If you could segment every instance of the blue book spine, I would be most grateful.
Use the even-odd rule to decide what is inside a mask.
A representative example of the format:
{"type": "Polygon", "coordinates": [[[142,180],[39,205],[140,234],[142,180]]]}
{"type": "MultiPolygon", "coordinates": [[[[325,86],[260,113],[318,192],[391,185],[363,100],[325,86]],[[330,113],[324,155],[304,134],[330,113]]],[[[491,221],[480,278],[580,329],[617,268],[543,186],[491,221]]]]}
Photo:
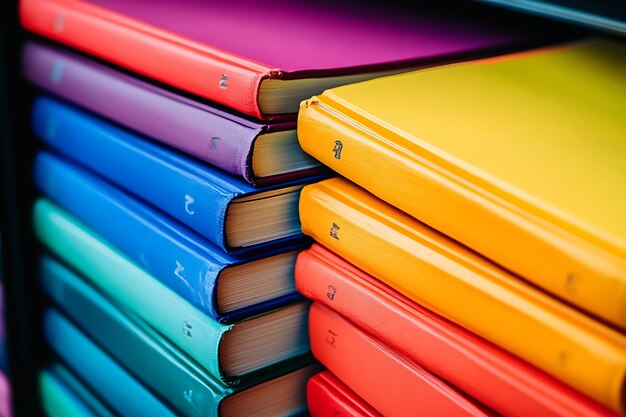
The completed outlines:
{"type": "MultiPolygon", "coordinates": [[[[88,407],[85,403],[75,391],[67,386],[54,372],[49,369],[40,370],[38,380],[41,408],[47,417],[98,417],[101,416],[88,407]]],[[[61,367],[57,363],[55,367],[61,367]]]]}
{"type": "Polygon", "coordinates": [[[219,403],[225,397],[233,392],[233,388],[226,387],[205,372],[186,356],[172,346],[165,338],[148,326],[143,323],[127,310],[121,310],[76,274],[50,256],[45,256],[40,259],[39,274],[40,281],[45,292],[58,308],[93,340],[118,361],[134,376],[185,416],[217,416],[219,403]]]}
{"type": "MultiPolygon", "coordinates": [[[[90,391],[86,388],[84,384],[80,381],[64,366],[59,363],[53,363],[48,366],[49,372],[59,380],[63,384],[76,395],[77,399],[79,400],[99,417],[115,417],[115,415],[90,391]]],[[[79,416],[84,417],[84,414],[80,413],[79,416]]],[[[62,417],[68,417],[64,413],[62,417]]]]}
{"type": "Polygon", "coordinates": [[[221,271],[225,268],[291,250],[304,249],[304,242],[296,242],[293,246],[274,249],[242,259],[226,254],[201,236],[167,216],[123,192],[77,165],[45,151],[37,154],[34,164],[34,175],[37,186],[43,193],[86,224],[153,276],[199,309],[219,322],[228,323],[285,305],[301,298],[294,284],[285,288],[281,295],[251,306],[224,313],[220,311],[217,301],[217,285],[221,271]]]}
{"type": "Polygon", "coordinates": [[[174,413],[160,402],[154,395],[132,377],[117,363],[112,359],[55,309],[50,308],[45,311],[43,326],[46,340],[58,356],[84,381],[88,382],[91,389],[96,392],[117,412],[123,416],[134,417],[144,415],[154,417],[175,417],[174,413]]]}
{"type": "Polygon", "coordinates": [[[35,101],[32,118],[33,129],[37,137],[49,146],[90,169],[112,182],[162,210],[205,237],[226,252],[241,255],[253,253],[272,247],[288,246],[294,242],[306,238],[301,232],[271,241],[244,247],[230,247],[226,239],[225,220],[228,207],[233,199],[273,189],[319,181],[318,176],[261,188],[256,188],[236,177],[185,156],[175,150],[161,146],[70,105],[43,95],[35,101]]]}

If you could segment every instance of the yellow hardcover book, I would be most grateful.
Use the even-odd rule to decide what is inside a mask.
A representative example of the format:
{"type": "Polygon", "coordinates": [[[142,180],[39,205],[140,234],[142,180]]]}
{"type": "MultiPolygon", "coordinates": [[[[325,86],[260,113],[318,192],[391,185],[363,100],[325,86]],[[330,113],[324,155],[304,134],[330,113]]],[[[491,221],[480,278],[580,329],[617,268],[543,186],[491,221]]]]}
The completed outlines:
{"type": "Polygon", "coordinates": [[[388,202],[555,295],[622,329],[626,329],[626,44],[598,38],[489,59],[432,68],[331,89],[302,103],[298,119],[298,138],[305,151],[334,170],[388,202]]]}
{"type": "Polygon", "coordinates": [[[626,336],[525,282],[482,256],[383,201],[344,178],[337,177],[303,187],[300,202],[300,214],[303,232],[358,267],[422,305],[528,361],[615,411],[624,415],[624,387],[626,372],[626,336]]]}

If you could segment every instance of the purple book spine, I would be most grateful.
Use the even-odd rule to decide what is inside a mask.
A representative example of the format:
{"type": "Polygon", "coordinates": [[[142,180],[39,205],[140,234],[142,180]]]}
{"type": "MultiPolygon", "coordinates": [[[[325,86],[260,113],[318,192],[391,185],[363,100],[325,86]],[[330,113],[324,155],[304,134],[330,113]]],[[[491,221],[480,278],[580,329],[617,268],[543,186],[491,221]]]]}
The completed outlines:
{"type": "Polygon", "coordinates": [[[275,126],[253,122],[172,93],[95,62],[66,51],[31,42],[25,45],[22,59],[23,73],[27,80],[45,90],[158,141],[171,146],[220,168],[254,183],[251,165],[251,154],[253,143],[259,133],[264,130],[295,128],[295,123],[282,123],[275,126]]]}

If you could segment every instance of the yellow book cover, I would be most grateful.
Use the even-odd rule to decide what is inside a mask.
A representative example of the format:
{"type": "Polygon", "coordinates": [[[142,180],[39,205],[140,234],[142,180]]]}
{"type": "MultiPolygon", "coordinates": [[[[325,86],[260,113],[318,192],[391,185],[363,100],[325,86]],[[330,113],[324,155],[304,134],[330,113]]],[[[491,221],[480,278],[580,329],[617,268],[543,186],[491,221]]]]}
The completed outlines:
{"type": "Polygon", "coordinates": [[[615,411],[624,415],[623,392],[626,373],[626,336],[529,284],[473,251],[374,196],[362,188],[340,177],[305,186],[300,198],[300,214],[303,232],[358,267],[422,305],[524,359],[615,411]]]}
{"type": "Polygon", "coordinates": [[[331,89],[302,103],[297,127],[300,144],[310,155],[387,202],[466,245],[553,294],[622,329],[626,329],[626,45],[606,39],[592,39],[488,59],[421,70],[331,89]]]}

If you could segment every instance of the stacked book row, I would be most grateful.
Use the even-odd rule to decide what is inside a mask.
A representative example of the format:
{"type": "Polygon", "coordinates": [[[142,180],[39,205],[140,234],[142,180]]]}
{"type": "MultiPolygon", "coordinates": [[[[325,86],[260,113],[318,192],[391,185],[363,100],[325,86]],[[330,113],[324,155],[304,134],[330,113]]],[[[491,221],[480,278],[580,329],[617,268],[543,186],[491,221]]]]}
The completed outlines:
{"type": "Polygon", "coordinates": [[[626,176],[626,45],[612,39],[589,38],[502,56],[422,70],[334,88],[303,102],[298,117],[298,139],[304,150],[341,175],[303,188],[299,204],[303,232],[319,242],[299,255],[296,273],[297,288],[312,301],[309,332],[314,356],[331,371],[309,387],[309,404],[313,415],[332,415],[329,409],[350,409],[349,415],[596,416],[625,415],[624,382],[626,375],[626,224],[624,220],[626,176]]]}
{"type": "Polygon", "coordinates": [[[409,13],[397,7],[316,4],[281,1],[261,5],[245,0],[223,5],[205,1],[24,0],[20,3],[21,23],[33,36],[23,47],[23,75],[39,92],[32,105],[32,130],[40,145],[32,171],[39,195],[33,206],[33,226],[43,251],[38,259],[39,283],[47,299],[42,328],[53,357],[39,375],[40,399],[46,415],[139,416],[436,415],[607,415],[623,413],[622,385],[626,360],[623,326],[624,267],[619,194],[623,182],[623,119],[623,45],[560,33],[557,26],[476,5],[457,7],[426,5],[409,13]]]}

